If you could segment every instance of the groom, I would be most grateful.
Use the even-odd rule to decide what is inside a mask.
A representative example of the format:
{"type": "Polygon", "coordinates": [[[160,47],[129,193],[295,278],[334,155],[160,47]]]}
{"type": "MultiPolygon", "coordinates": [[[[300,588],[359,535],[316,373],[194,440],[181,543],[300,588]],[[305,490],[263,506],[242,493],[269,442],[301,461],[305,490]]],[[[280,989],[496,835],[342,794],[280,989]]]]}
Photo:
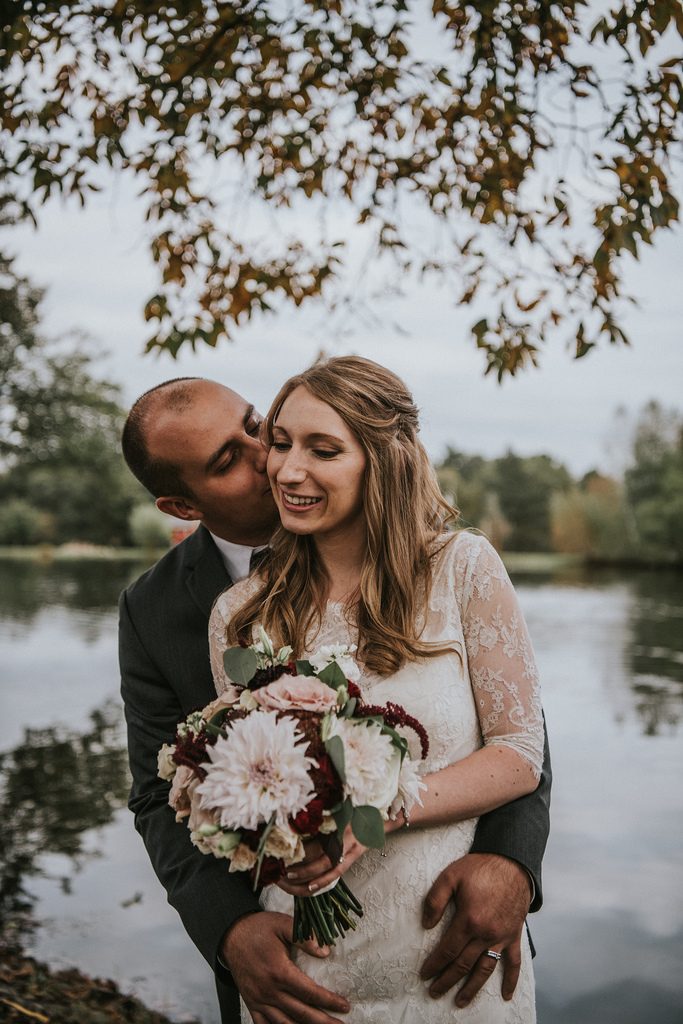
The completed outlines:
{"type": "MultiPolygon", "coordinates": [[[[201,524],[195,533],[168,553],[120,596],[120,663],[133,784],[129,804],[155,870],[190,937],[215,971],[223,1024],[240,1022],[236,986],[258,1024],[331,1024],[351,1009],[346,999],[315,984],[290,961],[291,917],[262,910],[244,875],[228,873],[226,863],[200,853],[190,842],[188,830],[177,825],[168,803],[168,785],[157,778],[157,753],[163,743],[172,741],[177,722],[215,697],[209,663],[207,625],[212,603],[221,591],[248,574],[253,550],[266,545],[278,520],[265,471],[266,454],[259,440],[260,416],[241,396],[214,382],[193,377],[165,382],[142,396],[132,408],[123,431],[123,453],[131,470],[156,498],[157,507],[172,516],[201,524]]],[[[433,928],[451,903],[452,918],[440,942],[422,968],[431,993],[438,997],[467,976],[455,1002],[466,1006],[497,965],[486,949],[503,950],[503,995],[511,996],[519,973],[520,939],[527,911],[541,907],[541,863],[548,832],[550,769],[546,746],[544,770],[539,790],[481,818],[470,854],[449,865],[425,895],[424,925],[433,928]]],[[[324,955],[311,943],[305,949],[311,955],[324,955]]]]}

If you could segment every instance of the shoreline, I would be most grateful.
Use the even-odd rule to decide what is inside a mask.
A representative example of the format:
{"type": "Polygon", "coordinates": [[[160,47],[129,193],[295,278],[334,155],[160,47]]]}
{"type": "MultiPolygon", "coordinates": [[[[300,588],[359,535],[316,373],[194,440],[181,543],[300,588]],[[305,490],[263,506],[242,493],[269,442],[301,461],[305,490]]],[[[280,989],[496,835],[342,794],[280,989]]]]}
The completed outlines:
{"type": "MultiPolygon", "coordinates": [[[[118,985],[110,979],[92,978],[74,966],[63,969],[54,969],[23,952],[20,947],[0,944],[0,1018],[8,1024],[71,1024],[106,1020],[108,1024],[176,1024],[173,1020],[161,1012],[150,1009],[135,996],[121,991],[118,985]]],[[[200,1024],[195,1020],[187,1024],[200,1024]]]]}
{"type": "MultiPolygon", "coordinates": [[[[550,552],[511,552],[503,551],[500,556],[509,572],[517,574],[546,574],[564,570],[601,570],[624,569],[636,571],[661,570],[683,571],[683,562],[670,559],[647,558],[634,556],[612,559],[582,554],[550,552]]],[[[74,542],[58,546],[45,545],[33,546],[0,546],[0,561],[31,562],[43,564],[96,561],[113,561],[152,564],[167,552],[170,548],[137,548],[109,547],[74,542]]]]}

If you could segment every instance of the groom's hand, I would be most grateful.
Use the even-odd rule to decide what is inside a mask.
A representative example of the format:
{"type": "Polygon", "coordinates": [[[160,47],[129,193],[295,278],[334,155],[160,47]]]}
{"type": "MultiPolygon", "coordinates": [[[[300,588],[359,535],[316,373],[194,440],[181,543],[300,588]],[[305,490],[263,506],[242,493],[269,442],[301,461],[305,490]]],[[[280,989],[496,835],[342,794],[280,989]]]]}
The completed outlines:
{"type": "MultiPolygon", "coordinates": [[[[285,914],[264,911],[241,918],[229,930],[223,942],[223,958],[230,969],[238,989],[252,1016],[254,1024],[344,1024],[328,1013],[346,1013],[351,1009],[346,999],[318,985],[305,975],[290,959],[292,940],[292,918],[285,914]]],[[[315,942],[301,944],[308,954],[325,958],[329,950],[319,948],[315,942]]]]}
{"type": "Polygon", "coordinates": [[[436,879],[425,900],[423,912],[423,926],[432,929],[442,918],[448,904],[453,901],[454,915],[437,945],[422,966],[421,975],[424,980],[435,979],[428,990],[432,996],[441,996],[463,978],[468,978],[457,994],[455,1002],[458,1007],[467,1006],[495,969],[496,959],[486,956],[486,949],[503,953],[502,997],[507,1000],[511,999],[519,977],[521,962],[521,936],[531,897],[530,879],[525,870],[516,862],[508,858],[492,854],[468,854],[448,866],[436,879]]]}

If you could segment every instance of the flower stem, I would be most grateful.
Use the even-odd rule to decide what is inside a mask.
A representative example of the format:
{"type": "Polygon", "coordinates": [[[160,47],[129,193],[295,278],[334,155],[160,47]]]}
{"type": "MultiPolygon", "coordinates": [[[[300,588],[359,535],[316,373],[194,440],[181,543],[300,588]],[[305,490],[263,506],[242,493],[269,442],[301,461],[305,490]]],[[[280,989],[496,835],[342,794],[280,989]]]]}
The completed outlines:
{"type": "Polygon", "coordinates": [[[336,888],[326,893],[308,897],[295,897],[293,931],[294,941],[304,941],[314,936],[319,946],[328,945],[335,946],[335,939],[342,937],[350,929],[355,930],[357,923],[352,916],[363,917],[363,907],[340,877],[336,888]]]}

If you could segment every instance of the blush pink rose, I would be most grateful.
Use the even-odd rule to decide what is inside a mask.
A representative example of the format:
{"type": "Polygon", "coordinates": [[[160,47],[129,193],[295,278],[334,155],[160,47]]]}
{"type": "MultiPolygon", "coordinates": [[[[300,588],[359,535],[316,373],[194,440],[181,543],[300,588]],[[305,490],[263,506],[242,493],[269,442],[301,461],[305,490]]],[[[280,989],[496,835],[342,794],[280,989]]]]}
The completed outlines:
{"type": "Polygon", "coordinates": [[[201,796],[195,792],[201,780],[195,776],[187,787],[187,793],[190,804],[190,812],[188,822],[188,827],[191,832],[196,832],[204,825],[214,825],[218,816],[215,810],[208,810],[201,805],[201,796]]]}
{"type": "Polygon", "coordinates": [[[168,801],[169,805],[176,811],[176,820],[179,821],[190,814],[190,796],[187,789],[195,776],[191,768],[185,765],[179,765],[173,778],[169,794],[168,801]]]}
{"type": "Polygon", "coordinates": [[[298,676],[283,676],[274,682],[253,692],[253,696],[260,706],[268,710],[285,710],[298,709],[324,714],[336,706],[337,698],[336,691],[314,677],[298,676]]]}
{"type": "Polygon", "coordinates": [[[206,722],[221,710],[232,707],[238,702],[241,692],[242,691],[233,685],[228,685],[224,691],[215,699],[202,710],[202,716],[206,722]]]}

